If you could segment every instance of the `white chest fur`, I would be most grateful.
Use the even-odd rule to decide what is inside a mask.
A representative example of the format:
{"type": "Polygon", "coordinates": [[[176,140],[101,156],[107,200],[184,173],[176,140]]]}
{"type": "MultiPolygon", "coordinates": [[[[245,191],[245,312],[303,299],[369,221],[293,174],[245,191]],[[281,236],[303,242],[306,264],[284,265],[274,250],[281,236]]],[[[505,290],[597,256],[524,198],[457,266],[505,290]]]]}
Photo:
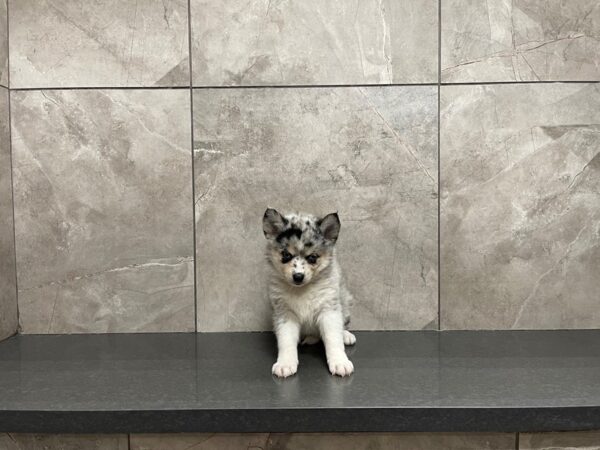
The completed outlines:
{"type": "Polygon", "coordinates": [[[290,311],[294,313],[302,325],[309,328],[317,323],[319,315],[325,310],[334,307],[339,296],[339,290],[338,286],[332,286],[329,284],[314,284],[301,289],[292,288],[284,298],[285,305],[290,311]]]}
{"type": "Polygon", "coordinates": [[[337,269],[329,276],[315,281],[303,287],[298,287],[292,286],[278,279],[273,279],[270,288],[270,295],[274,310],[276,316],[290,314],[294,316],[295,321],[301,324],[304,332],[309,332],[316,327],[320,315],[325,311],[340,308],[340,280],[337,269]]]}

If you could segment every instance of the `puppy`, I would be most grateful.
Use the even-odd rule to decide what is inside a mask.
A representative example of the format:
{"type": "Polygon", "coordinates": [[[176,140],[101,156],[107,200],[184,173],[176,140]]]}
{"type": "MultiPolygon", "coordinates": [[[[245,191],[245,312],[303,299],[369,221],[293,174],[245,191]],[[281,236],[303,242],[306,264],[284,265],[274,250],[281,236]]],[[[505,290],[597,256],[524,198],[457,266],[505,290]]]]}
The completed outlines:
{"type": "Polygon", "coordinates": [[[263,229],[267,242],[266,254],[270,269],[268,289],[273,311],[273,323],[278,345],[278,358],[272,369],[272,373],[279,377],[287,377],[296,373],[298,366],[297,347],[302,338],[302,344],[313,344],[323,339],[329,370],[333,375],[346,376],[352,374],[355,368],[346,355],[344,345],[354,345],[356,337],[346,329],[350,320],[349,309],[353,299],[343,282],[339,265],[335,256],[335,245],[340,229],[340,222],[336,212],[319,219],[310,215],[288,214],[284,216],[274,209],[268,208],[263,217],[263,229]]]}

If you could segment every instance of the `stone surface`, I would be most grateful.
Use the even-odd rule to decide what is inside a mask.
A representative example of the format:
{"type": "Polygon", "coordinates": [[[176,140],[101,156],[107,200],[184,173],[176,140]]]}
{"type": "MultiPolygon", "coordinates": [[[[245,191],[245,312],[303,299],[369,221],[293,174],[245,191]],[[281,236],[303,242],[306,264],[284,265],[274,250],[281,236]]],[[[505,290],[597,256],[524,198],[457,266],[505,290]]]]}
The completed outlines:
{"type": "Polygon", "coordinates": [[[598,305],[600,254],[600,85],[584,84],[567,84],[463,86],[443,86],[441,102],[441,320],[442,328],[592,328],[600,326],[600,311],[598,305]]]}
{"type": "Polygon", "coordinates": [[[0,85],[8,87],[8,43],[7,0],[0,0],[0,85]]]}
{"type": "Polygon", "coordinates": [[[9,94],[7,89],[0,87],[0,340],[12,335],[17,331],[17,308],[15,264],[12,191],[9,116],[9,94]]]}
{"type": "Polygon", "coordinates": [[[189,449],[206,450],[334,450],[416,450],[420,449],[427,450],[441,449],[448,450],[468,449],[479,450],[491,449],[514,450],[515,436],[511,434],[474,434],[378,433],[300,434],[274,434],[228,434],[152,435],[131,435],[131,450],[155,450],[168,448],[172,450],[185,450],[189,449]]]}
{"type": "Polygon", "coordinates": [[[196,433],[194,434],[132,434],[130,438],[130,450],[161,450],[165,449],[174,450],[221,450],[225,449],[230,450],[266,450],[269,436],[269,433],[225,434],[212,434],[196,433]]]}
{"type": "MultiPolygon", "coordinates": [[[[405,331],[357,332],[356,346],[346,349],[356,369],[351,377],[341,378],[328,374],[323,345],[300,346],[298,373],[284,381],[272,376],[270,369],[276,357],[276,341],[272,333],[160,333],[53,335],[19,335],[0,343],[0,432],[120,433],[365,432],[519,432],[600,429],[600,330],[507,331],[405,331]]],[[[185,440],[191,445],[198,441],[192,436],[185,440]]]]}
{"type": "Polygon", "coordinates": [[[409,1],[373,0],[355,2],[310,0],[299,2],[287,2],[264,0],[249,2],[238,0],[223,2],[216,0],[191,0],[191,6],[194,85],[248,85],[373,84],[437,82],[438,0],[409,1]]]}
{"type": "Polygon", "coordinates": [[[519,449],[524,450],[552,450],[561,449],[584,450],[600,450],[600,432],[563,432],[559,433],[519,434],[519,449]]]}
{"type": "Polygon", "coordinates": [[[128,450],[128,436],[124,434],[122,435],[78,435],[44,434],[17,434],[13,433],[9,434],[0,434],[0,449],[5,450],[79,450],[83,449],[90,450],[128,450]]]}
{"type": "Polygon", "coordinates": [[[92,2],[81,0],[10,0],[9,10],[10,20],[11,87],[72,87],[89,86],[93,87],[144,86],[176,86],[189,85],[189,75],[187,2],[183,0],[144,0],[138,1],[100,0],[92,2]]]}
{"type": "Polygon", "coordinates": [[[552,0],[540,2],[521,0],[494,2],[482,0],[449,0],[442,2],[442,35],[441,39],[442,81],[447,82],[516,81],[557,81],[580,80],[591,81],[600,79],[600,8],[597,0],[582,0],[570,1],[552,0]]]}
{"type": "Polygon", "coordinates": [[[194,138],[196,190],[198,326],[201,331],[246,330],[270,330],[270,308],[266,293],[264,250],[265,243],[261,222],[267,205],[283,211],[296,210],[320,214],[339,211],[343,228],[337,246],[342,269],[356,298],[352,327],[358,329],[408,329],[436,328],[437,321],[437,88],[425,87],[324,88],[310,89],[207,89],[194,91],[194,138]]]}
{"type": "Polygon", "coordinates": [[[189,120],[189,92],[180,90],[96,90],[72,91],[12,91],[13,162],[14,166],[18,282],[21,320],[24,333],[119,332],[130,331],[189,331],[194,329],[193,260],[190,127],[189,120]]]}
{"type": "Polygon", "coordinates": [[[471,434],[431,433],[348,433],[346,434],[272,434],[265,449],[272,450],[405,450],[466,450],[470,449],[477,450],[514,450],[515,436],[511,434],[481,434],[475,433],[471,434]]]}

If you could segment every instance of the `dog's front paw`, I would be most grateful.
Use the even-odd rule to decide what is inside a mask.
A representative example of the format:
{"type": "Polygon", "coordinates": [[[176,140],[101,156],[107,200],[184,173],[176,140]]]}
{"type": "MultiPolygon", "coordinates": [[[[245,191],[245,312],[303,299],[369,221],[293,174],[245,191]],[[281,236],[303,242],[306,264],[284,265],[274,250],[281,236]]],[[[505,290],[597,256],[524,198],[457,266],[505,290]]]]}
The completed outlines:
{"type": "Polygon", "coordinates": [[[277,361],[272,368],[272,373],[278,377],[285,378],[294,374],[297,372],[298,365],[298,361],[277,361]]]}
{"type": "Polygon", "coordinates": [[[346,346],[350,346],[355,344],[356,342],[356,338],[354,334],[347,330],[344,330],[343,333],[343,337],[344,343],[346,346]]]}
{"type": "Polygon", "coordinates": [[[354,368],[353,364],[346,356],[338,358],[330,359],[328,362],[329,370],[332,375],[338,375],[343,377],[353,374],[354,368]]]}

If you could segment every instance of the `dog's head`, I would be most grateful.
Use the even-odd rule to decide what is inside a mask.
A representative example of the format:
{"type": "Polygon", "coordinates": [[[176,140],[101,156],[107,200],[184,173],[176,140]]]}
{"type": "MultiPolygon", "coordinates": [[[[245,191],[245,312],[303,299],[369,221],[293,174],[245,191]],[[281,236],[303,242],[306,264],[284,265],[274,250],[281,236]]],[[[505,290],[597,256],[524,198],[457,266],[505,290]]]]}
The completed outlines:
{"type": "Polygon", "coordinates": [[[275,269],[287,283],[293,286],[303,286],[311,282],[315,277],[329,266],[333,257],[333,250],[340,231],[340,222],[337,213],[329,214],[320,219],[310,215],[288,214],[284,216],[274,209],[269,208],[265,212],[263,219],[263,231],[267,241],[267,258],[275,269]]]}

